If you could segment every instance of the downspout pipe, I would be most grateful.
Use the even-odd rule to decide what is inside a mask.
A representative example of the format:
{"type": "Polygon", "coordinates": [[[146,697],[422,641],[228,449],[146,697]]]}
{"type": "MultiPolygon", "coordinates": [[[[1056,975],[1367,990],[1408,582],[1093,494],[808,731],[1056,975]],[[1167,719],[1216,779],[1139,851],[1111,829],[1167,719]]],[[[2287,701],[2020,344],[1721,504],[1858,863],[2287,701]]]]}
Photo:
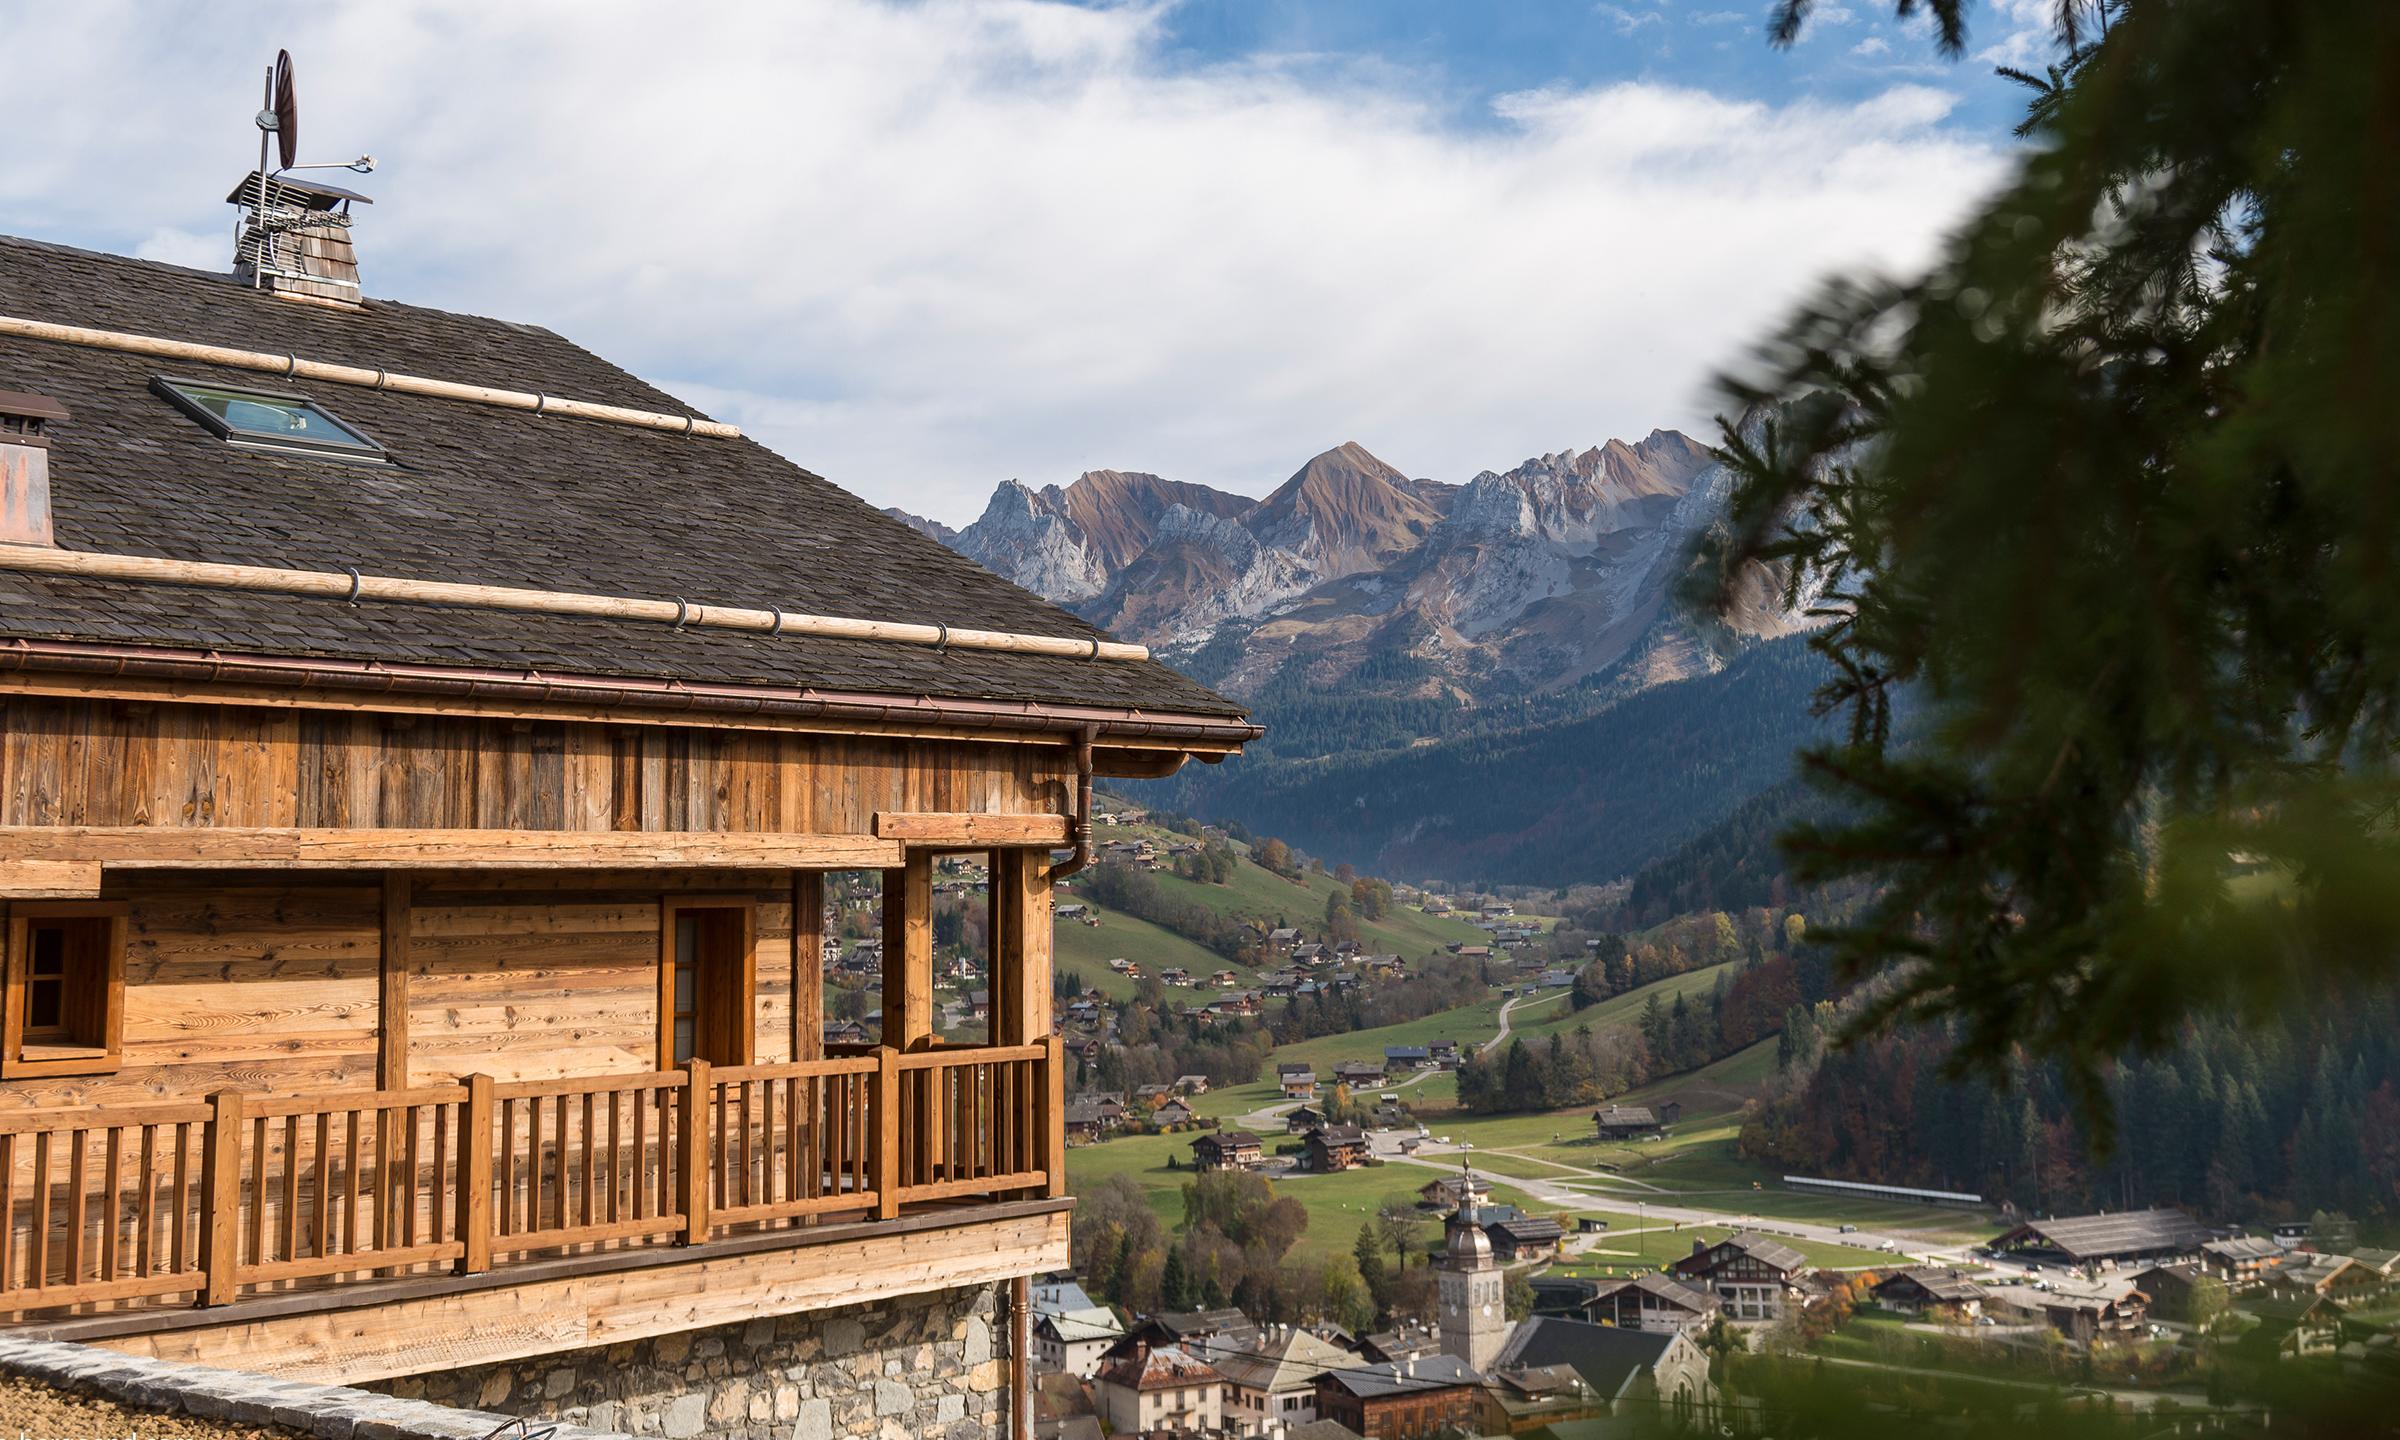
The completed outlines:
{"type": "Polygon", "coordinates": [[[1075,744],[1077,775],[1077,796],[1073,819],[1073,849],[1065,861],[1054,864],[1049,871],[1053,882],[1071,877],[1090,865],[1092,853],[1094,770],[1094,751],[1099,735],[1099,727],[1085,724],[1077,733],[1075,744]]]}

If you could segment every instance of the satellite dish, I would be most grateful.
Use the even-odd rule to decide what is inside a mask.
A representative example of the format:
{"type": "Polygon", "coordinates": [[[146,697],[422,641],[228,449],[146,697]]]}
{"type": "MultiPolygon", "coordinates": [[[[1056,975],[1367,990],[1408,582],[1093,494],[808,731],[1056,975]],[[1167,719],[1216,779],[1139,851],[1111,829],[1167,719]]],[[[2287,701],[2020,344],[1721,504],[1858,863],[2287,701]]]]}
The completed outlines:
{"type": "Polygon", "coordinates": [[[270,78],[268,103],[275,121],[274,131],[281,168],[288,169],[296,163],[298,144],[298,113],[292,61],[288,51],[279,49],[270,78]]]}

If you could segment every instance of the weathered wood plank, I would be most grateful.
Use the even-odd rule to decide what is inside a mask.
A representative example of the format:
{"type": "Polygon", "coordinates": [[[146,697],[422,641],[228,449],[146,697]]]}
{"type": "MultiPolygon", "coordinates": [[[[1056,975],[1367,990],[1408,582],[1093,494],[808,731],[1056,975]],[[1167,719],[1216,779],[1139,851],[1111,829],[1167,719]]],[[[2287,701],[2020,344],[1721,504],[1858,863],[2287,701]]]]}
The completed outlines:
{"type": "Polygon", "coordinates": [[[1065,845],[1068,839],[1068,823],[1063,816],[1043,814],[991,814],[967,812],[906,812],[878,811],[873,818],[873,833],[879,838],[925,844],[969,847],[1065,845]]]}
{"type": "Polygon", "coordinates": [[[601,866],[678,868],[860,869],[892,867],[901,860],[899,843],[860,835],[582,833],[508,830],[43,826],[0,826],[0,864],[28,861],[98,862],[112,869],[156,868],[425,869],[571,869],[601,866]]]}

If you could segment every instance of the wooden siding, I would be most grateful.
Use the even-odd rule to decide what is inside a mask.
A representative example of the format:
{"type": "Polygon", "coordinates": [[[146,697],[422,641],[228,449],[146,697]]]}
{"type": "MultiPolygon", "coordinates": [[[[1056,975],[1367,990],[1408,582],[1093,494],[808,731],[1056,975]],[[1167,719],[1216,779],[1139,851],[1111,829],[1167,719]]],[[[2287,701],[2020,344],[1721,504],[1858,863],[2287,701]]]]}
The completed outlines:
{"type": "Polygon", "coordinates": [[[250,827],[873,834],[877,812],[1032,815],[1062,810],[1072,765],[1066,748],[644,726],[26,697],[0,700],[0,825],[250,827]]]}
{"type": "MultiPolygon", "coordinates": [[[[749,894],[758,905],[755,1055],[760,1064],[794,1059],[790,873],[700,872],[667,875],[427,874],[413,886],[407,920],[407,1083],[427,1086],[480,1072],[503,1082],[646,1072],[656,1064],[661,896],[670,893],[749,894]]],[[[239,874],[198,876],[145,872],[111,881],[109,896],[129,902],[123,1056],[116,1074],[0,1082],[0,1106],[128,1103],[204,1096],[219,1087],[283,1095],[376,1085],[384,890],[375,878],[239,874]]]]}

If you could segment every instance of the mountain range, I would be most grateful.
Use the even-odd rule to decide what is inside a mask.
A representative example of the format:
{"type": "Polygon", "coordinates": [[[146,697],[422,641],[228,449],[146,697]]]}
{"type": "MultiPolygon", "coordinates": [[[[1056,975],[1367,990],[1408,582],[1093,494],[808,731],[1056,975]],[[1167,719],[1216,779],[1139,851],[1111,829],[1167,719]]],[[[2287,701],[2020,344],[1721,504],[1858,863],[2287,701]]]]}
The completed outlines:
{"type": "MultiPolygon", "coordinates": [[[[1325,795],[1308,777],[1382,755],[1371,783],[1408,791],[1407,771],[1468,775],[1443,746],[1506,744],[1515,752],[1553,742],[1606,745],[1606,712],[1634,694],[1715,674],[1748,649],[1800,628],[1764,574],[1727,620],[1694,616],[1673,600],[1693,539],[1718,513],[1731,479],[1706,446],[1675,430],[1657,430],[1642,438],[1544,454],[1458,484],[1412,477],[1354,442],[1323,451],[1260,499],[1138,471],[1092,470],[1065,487],[1001,483],[979,518],[962,530],[891,512],[1010,580],[1156,650],[1203,681],[1250,703],[1269,735],[1236,765],[1167,783],[1175,802],[1224,818],[1269,824],[1315,853],[1429,876],[1510,879],[1486,869],[1525,852],[1457,822],[1476,802],[1463,796],[1431,830],[1396,812],[1369,826],[1356,806],[1336,825],[1314,825],[1290,800],[1325,795]]],[[[1605,879],[1688,835],[1679,833],[1602,846],[1610,872],[1569,876],[1548,860],[1534,867],[1557,879],[1605,879]]],[[[1694,828],[1750,798],[1755,784],[1696,814],[1694,828]]],[[[1790,667],[1777,668],[1776,703],[1789,703],[1790,667]]],[[[1735,765],[1747,784],[1758,767],[1735,765]]]]}

